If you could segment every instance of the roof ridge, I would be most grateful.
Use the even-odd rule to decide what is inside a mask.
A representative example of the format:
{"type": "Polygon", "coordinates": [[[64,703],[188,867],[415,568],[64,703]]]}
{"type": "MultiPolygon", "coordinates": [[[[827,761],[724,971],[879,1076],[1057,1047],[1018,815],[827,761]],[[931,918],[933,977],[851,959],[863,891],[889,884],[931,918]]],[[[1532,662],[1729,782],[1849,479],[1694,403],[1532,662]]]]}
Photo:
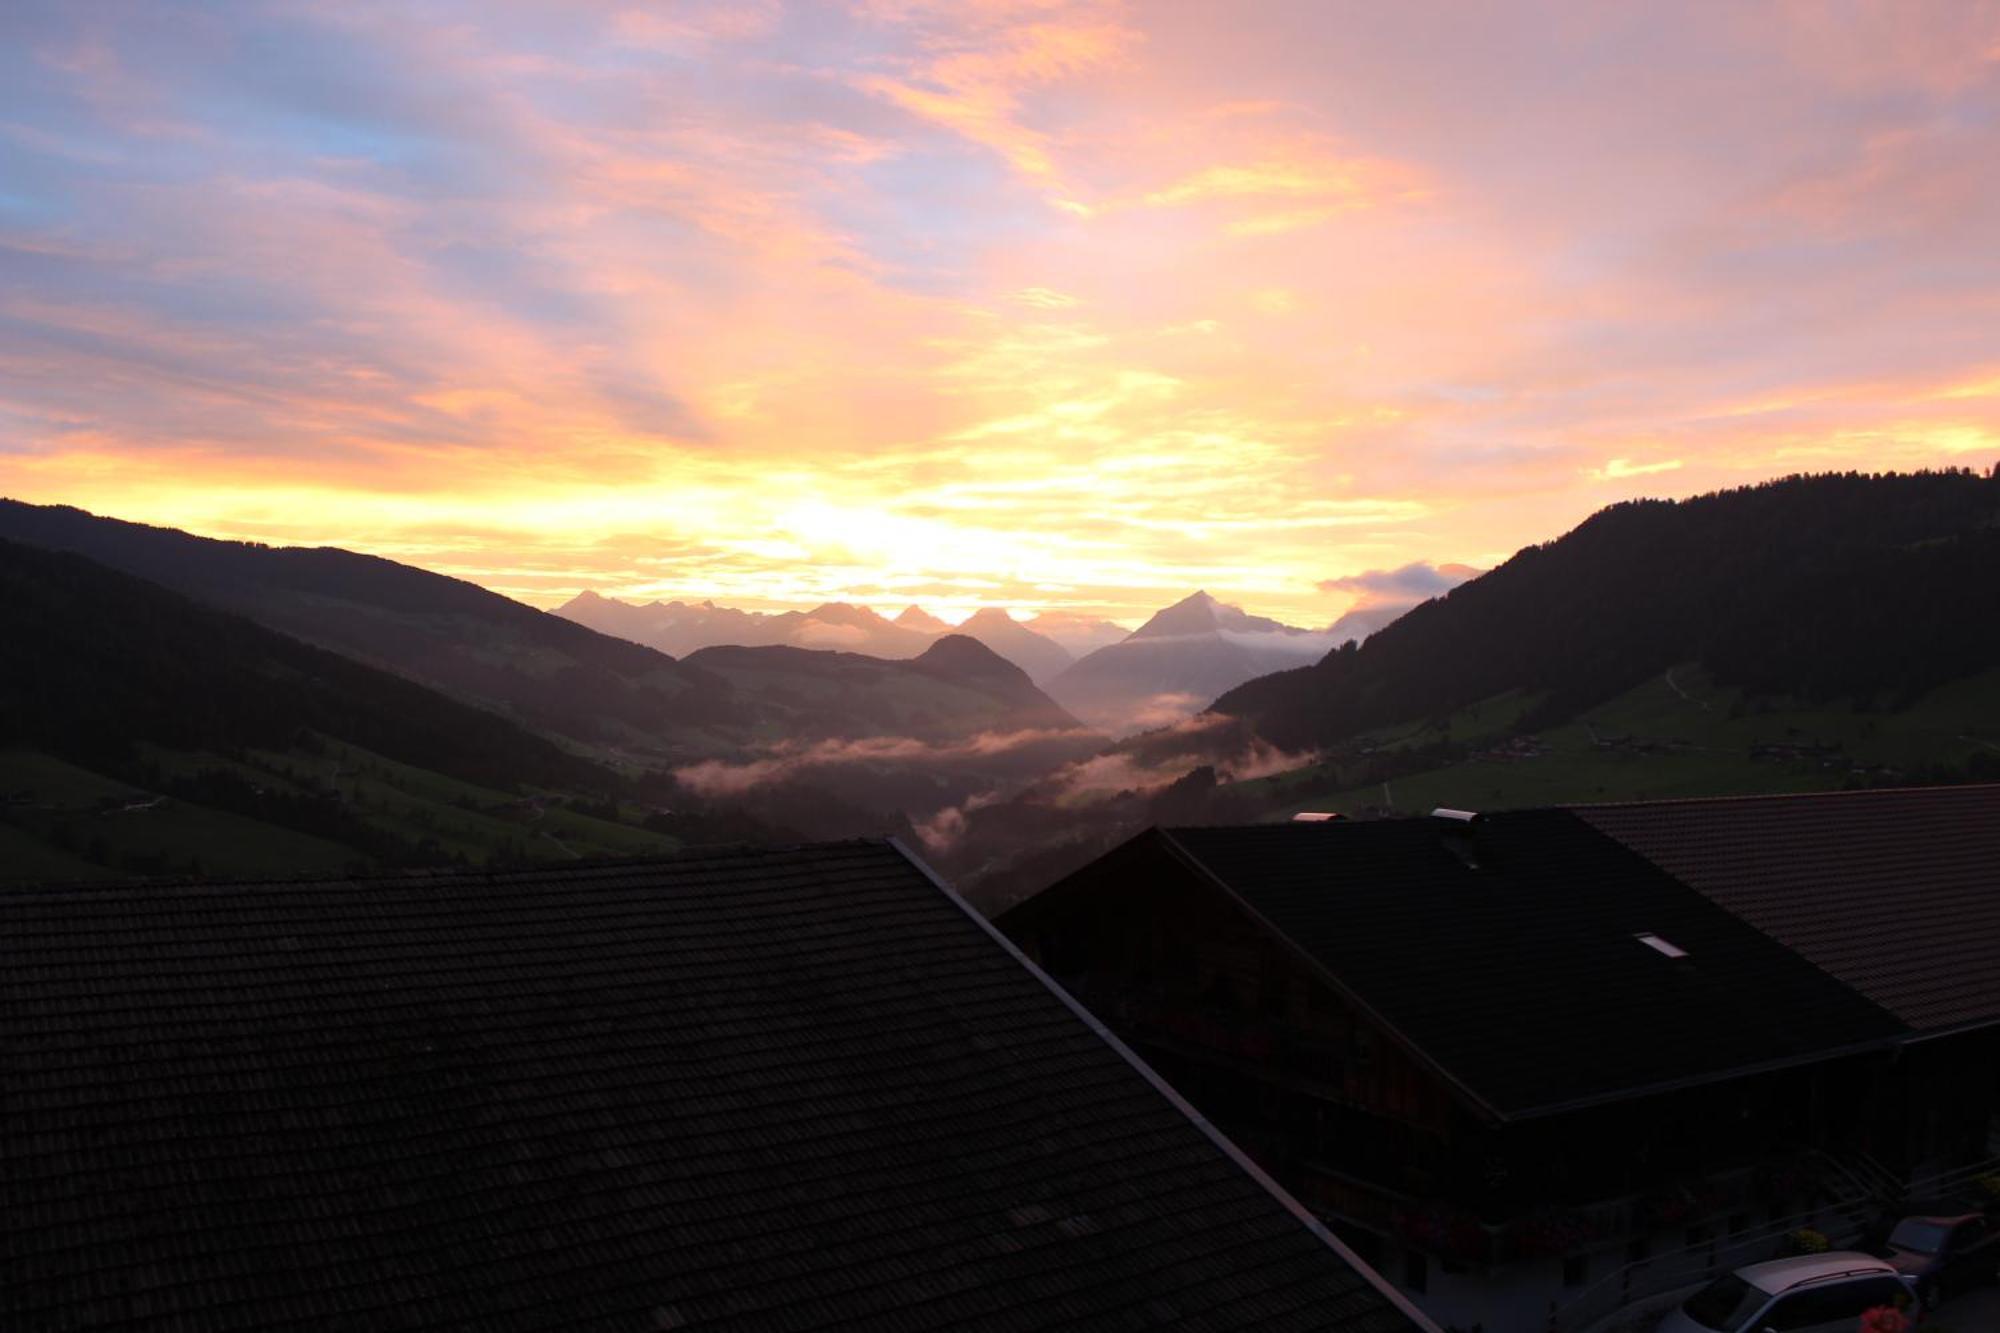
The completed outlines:
{"type": "Polygon", "coordinates": [[[1442,1333],[1438,1326],[1264,1170],[1087,1008],[933,871],[929,865],[892,835],[887,842],[990,938],[1189,1122],[1237,1168],[1247,1175],[1323,1244],[1424,1333],[1442,1333]]]}
{"type": "Polygon", "coordinates": [[[1692,796],[1634,800],[1569,803],[1539,807],[1522,807],[1518,809],[1544,809],[1577,811],[1705,804],[1737,804],[1821,800],[1909,794],[1969,791],[2000,791],[2000,782],[1983,782],[1921,784],[1886,787],[1845,788],[1817,791],[1742,793],[1714,796],[1692,796]]]}
{"type": "Polygon", "coordinates": [[[356,873],[227,876],[180,875],[85,879],[48,879],[0,885],[0,900],[12,895],[35,893],[71,894],[98,891],[158,891],[187,888],[236,889],[264,887],[409,885],[418,882],[456,883],[565,875],[577,872],[612,871],[658,865],[733,860],[755,855],[773,855],[843,848],[878,847],[894,841],[887,835],[765,845],[746,843],[697,844],[672,851],[643,855],[612,856],[501,866],[461,866],[372,867],[356,873]]]}

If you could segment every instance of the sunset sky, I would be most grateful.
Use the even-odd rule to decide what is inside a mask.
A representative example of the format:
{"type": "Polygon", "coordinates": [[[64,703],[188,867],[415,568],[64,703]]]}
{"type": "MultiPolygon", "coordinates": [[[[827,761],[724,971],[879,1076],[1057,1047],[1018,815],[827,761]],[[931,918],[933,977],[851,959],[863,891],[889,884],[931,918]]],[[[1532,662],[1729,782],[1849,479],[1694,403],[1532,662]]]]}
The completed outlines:
{"type": "Polygon", "coordinates": [[[1488,565],[1626,496],[1686,494],[1796,471],[1994,465],[2000,442],[2000,6],[1983,3],[1172,3],[940,0],[703,4],[13,0],[0,7],[0,493],[239,538],[348,545],[460,575],[546,606],[586,586],[615,596],[702,596],[762,608],[844,597],[884,606],[1066,608],[1134,618],[1197,587],[1293,622],[1325,624],[1390,570],[1415,563],[1488,565]]]}

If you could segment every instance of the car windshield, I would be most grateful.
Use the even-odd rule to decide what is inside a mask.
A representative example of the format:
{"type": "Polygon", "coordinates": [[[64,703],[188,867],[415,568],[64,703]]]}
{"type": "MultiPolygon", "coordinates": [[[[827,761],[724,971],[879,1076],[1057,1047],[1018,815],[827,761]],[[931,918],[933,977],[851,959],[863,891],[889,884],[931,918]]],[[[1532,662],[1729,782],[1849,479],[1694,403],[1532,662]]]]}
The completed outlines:
{"type": "Polygon", "coordinates": [[[1736,1275],[1731,1274],[1718,1279],[1689,1299],[1682,1308],[1685,1315],[1703,1328],[1731,1333],[1767,1299],[1768,1294],[1752,1286],[1736,1275]]]}
{"type": "Polygon", "coordinates": [[[1944,1248],[1951,1229],[1947,1226],[1937,1222],[1918,1219],[1906,1219],[1897,1225],[1889,1239],[1890,1245],[1895,1248],[1930,1255],[1939,1254],[1944,1248]]]}

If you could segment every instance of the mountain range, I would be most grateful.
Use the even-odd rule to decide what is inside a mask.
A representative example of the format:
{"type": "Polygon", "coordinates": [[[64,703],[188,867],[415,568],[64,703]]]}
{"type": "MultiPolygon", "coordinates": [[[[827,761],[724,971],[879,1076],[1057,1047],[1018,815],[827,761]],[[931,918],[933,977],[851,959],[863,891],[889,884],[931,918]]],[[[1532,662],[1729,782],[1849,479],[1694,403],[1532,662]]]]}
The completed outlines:
{"type": "MultiPolygon", "coordinates": [[[[1112,622],[1048,612],[1019,622],[1003,609],[987,606],[955,627],[913,604],[890,620],[868,608],[834,601],[806,611],[759,613],[704,603],[658,602],[637,606],[586,590],[556,609],[556,614],[603,632],[684,657],[709,647],[782,645],[853,652],[888,659],[912,658],[947,633],[973,638],[1022,669],[1069,710],[1095,728],[1118,735],[1163,725],[1197,712],[1224,691],[1260,675],[1314,661],[1346,637],[1370,633],[1353,615],[1326,631],[1309,631],[1250,614],[1200,591],[1158,612],[1132,633],[1112,622]]],[[[1407,608],[1374,609],[1385,622],[1407,608]]]]}
{"type": "MultiPolygon", "coordinates": [[[[661,845],[604,830],[637,819],[697,836],[726,827],[735,838],[910,833],[910,821],[1036,767],[1066,763],[1103,745],[1009,663],[964,635],[931,640],[914,660],[778,647],[710,652],[689,663],[424,570],[336,549],[277,549],[102,518],[74,509],[0,501],[0,541],[13,542],[20,586],[75,587],[68,600],[17,598],[0,615],[15,671],[0,697],[0,747],[28,766],[16,789],[0,762],[0,790],[40,791],[53,763],[56,787],[102,798],[177,790],[184,815],[197,808],[169,776],[228,771],[226,786],[293,793],[323,822],[340,802],[298,773],[409,769],[416,787],[450,794],[422,809],[377,848],[358,834],[313,845],[311,869],[340,868],[358,859],[405,863],[410,845],[427,844],[438,858],[515,859],[557,844],[514,837],[465,813],[560,791],[593,806],[624,800],[623,816],[563,842],[585,853],[661,845]],[[469,754],[477,735],[505,736],[515,758],[476,769],[447,752],[436,762],[385,743],[384,736],[417,743],[431,722],[469,754]],[[404,722],[393,725],[337,698],[359,680],[371,700],[392,698],[404,722]],[[288,729],[246,736],[221,723],[255,704],[259,717],[292,719],[288,729]],[[184,620],[197,627],[169,642],[137,631],[184,620]],[[246,686],[270,677],[299,687],[270,697],[246,686]],[[96,746],[87,754],[49,750],[58,735],[96,746]],[[62,693],[72,659],[89,687],[62,693]],[[127,697],[151,700],[145,710],[112,708],[127,697]],[[314,704],[353,725],[324,726],[314,704]],[[44,568],[53,550],[73,558],[44,568]]],[[[183,866],[179,853],[128,857],[113,848],[115,865],[183,866]]],[[[290,836],[235,838],[234,848],[300,844],[290,836]]],[[[346,800],[405,807],[410,801],[374,790],[346,800]]],[[[236,856],[234,869],[263,870],[270,863],[236,856]]]]}
{"type": "Polygon", "coordinates": [[[1123,641],[1103,647],[1048,680],[1047,687],[1055,699],[1092,726],[1120,735],[1166,725],[1200,712],[1216,696],[1255,677],[1315,661],[1336,645],[1329,633],[1304,630],[1250,614],[1200,591],[1156,613],[1123,641]]]}
{"type": "MultiPolygon", "coordinates": [[[[794,681],[765,690],[766,676],[733,659],[710,659],[701,666],[510,600],[472,584],[380,558],[332,548],[274,548],[99,517],[80,510],[0,500],[0,539],[73,552],[301,640],[500,713],[597,759],[634,768],[670,768],[701,758],[737,756],[783,735],[857,739],[881,735],[881,723],[911,693],[922,699],[926,740],[969,736],[998,727],[1045,730],[1062,710],[1037,691],[1020,718],[994,700],[992,676],[973,669],[955,686],[935,671],[855,670],[832,651],[795,659],[794,678],[817,665],[840,679],[808,700],[794,681]]],[[[873,613],[850,607],[852,624],[866,626],[873,613]]],[[[913,634],[919,654],[937,641],[913,634]]]]}
{"type": "Polygon", "coordinates": [[[120,873],[294,874],[364,866],[568,858],[670,850],[684,838],[758,836],[758,828],[742,820],[647,819],[646,788],[497,715],[74,555],[0,542],[0,877],[91,878],[120,873]]]}
{"type": "MultiPolygon", "coordinates": [[[[73,509],[0,501],[0,861],[13,877],[204,871],[251,873],[638,853],[682,842],[897,833],[923,839],[940,868],[989,905],[1019,896],[1137,824],[1279,816],[1304,807],[1354,813],[2000,777],[2000,471],[1801,477],[1684,500],[1622,503],[1399,616],[1358,644],[1253,616],[1199,592],[1051,675],[1045,689],[993,647],[912,607],[890,622],[863,608],[831,606],[790,621],[906,635],[917,651],[895,658],[784,644],[703,647],[679,658],[424,570],[336,549],[276,549],[101,518],[73,509]]],[[[995,610],[957,629],[1036,635],[995,610]]]]}
{"type": "MultiPolygon", "coordinates": [[[[1178,726],[1121,740],[1086,767],[977,804],[936,859],[966,892],[989,909],[1035,890],[1147,822],[1234,822],[1315,810],[1360,815],[1529,805],[2000,779],[2000,469],[1983,475],[1966,472],[1798,477],[1682,500],[1620,503],[1403,614],[1365,640],[1239,685],[1178,726]]],[[[1059,677],[1049,692],[1087,718],[1059,677]]]]}
{"type": "MultiPolygon", "coordinates": [[[[710,601],[694,604],[678,601],[633,605],[586,590],[556,609],[556,614],[605,633],[637,642],[675,656],[686,656],[707,647],[780,645],[858,653],[891,660],[916,657],[943,635],[958,634],[976,639],[1021,668],[1039,684],[1068,668],[1075,656],[1062,642],[1036,629],[1043,617],[1023,624],[999,608],[985,607],[956,627],[912,604],[891,620],[868,608],[832,601],[806,611],[764,613],[720,606],[710,601]]],[[[1107,636],[1090,623],[1053,622],[1072,640],[1093,635],[1100,641],[1107,636]]],[[[1095,622],[1123,637],[1127,631],[1108,622],[1095,622]]]]}

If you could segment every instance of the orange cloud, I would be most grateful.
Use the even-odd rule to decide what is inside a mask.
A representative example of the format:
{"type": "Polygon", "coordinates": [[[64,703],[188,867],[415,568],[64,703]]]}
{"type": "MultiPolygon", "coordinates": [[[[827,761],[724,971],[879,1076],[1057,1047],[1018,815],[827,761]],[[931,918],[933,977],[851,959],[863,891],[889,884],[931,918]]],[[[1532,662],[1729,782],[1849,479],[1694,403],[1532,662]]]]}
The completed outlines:
{"type": "Polygon", "coordinates": [[[1346,605],[1326,571],[1493,560],[1622,496],[1734,484],[1802,467],[1987,465],[2000,451],[2000,399],[1989,336],[2000,294],[1992,17],[1977,8],[1860,7],[1851,33],[1810,5],[1702,17],[1594,10],[1537,45],[1500,14],[1410,4],[1362,28],[1310,4],[1240,15],[1192,7],[1016,0],[674,6],[297,6],[264,15],[269,61],[230,60],[228,0],[192,29],[136,10],[113,26],[72,7],[38,7],[0,49],[0,492],[261,540],[341,543],[435,566],[545,604],[587,585],[630,595],[706,595],[761,606],[853,600],[1066,608],[1130,621],[1198,586],[1299,623],[1324,625],[1346,605]]]}

